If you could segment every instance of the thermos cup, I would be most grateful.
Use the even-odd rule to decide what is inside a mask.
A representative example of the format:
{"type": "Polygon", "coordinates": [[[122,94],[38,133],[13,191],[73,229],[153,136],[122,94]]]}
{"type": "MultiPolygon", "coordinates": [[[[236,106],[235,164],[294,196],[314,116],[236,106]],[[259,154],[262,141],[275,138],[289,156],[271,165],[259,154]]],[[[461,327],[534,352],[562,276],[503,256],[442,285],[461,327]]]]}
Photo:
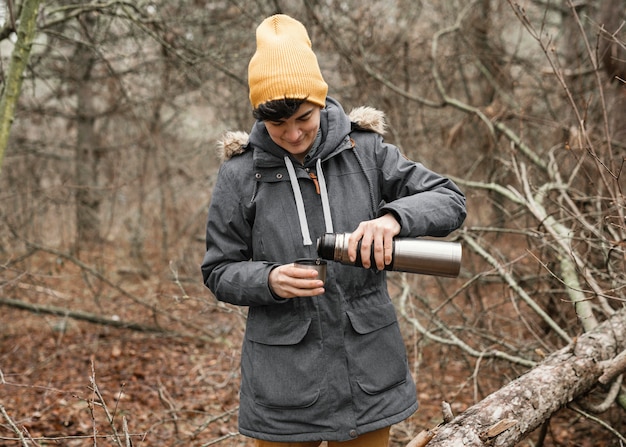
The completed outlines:
{"type": "Polygon", "coordinates": [[[319,259],[299,259],[294,262],[294,265],[300,268],[310,269],[315,270],[319,273],[317,278],[325,282],[326,280],[326,271],[327,263],[325,260],[319,259]]]}

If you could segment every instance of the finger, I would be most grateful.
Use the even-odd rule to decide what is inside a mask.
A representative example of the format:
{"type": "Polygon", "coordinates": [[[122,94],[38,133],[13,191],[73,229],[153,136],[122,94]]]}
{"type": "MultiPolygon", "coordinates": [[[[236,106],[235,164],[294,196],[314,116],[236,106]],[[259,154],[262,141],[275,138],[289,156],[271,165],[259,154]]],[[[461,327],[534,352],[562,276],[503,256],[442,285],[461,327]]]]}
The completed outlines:
{"type": "Polygon", "coordinates": [[[374,240],[374,257],[377,270],[384,270],[385,264],[385,241],[384,237],[381,233],[377,233],[374,240]]]}
{"type": "Polygon", "coordinates": [[[299,280],[284,288],[288,298],[305,297],[316,296],[325,293],[325,290],[323,286],[323,282],[319,280],[299,280]]]}
{"type": "Polygon", "coordinates": [[[323,281],[319,279],[314,278],[312,279],[292,279],[289,285],[295,289],[302,290],[308,290],[321,287],[324,285],[323,281]]]}
{"type": "Polygon", "coordinates": [[[364,234],[360,224],[359,227],[353,232],[351,234],[348,240],[348,257],[351,263],[355,263],[357,256],[357,250],[359,242],[364,234]]]}
{"type": "Polygon", "coordinates": [[[393,251],[394,247],[393,236],[390,234],[385,234],[384,241],[384,260],[385,266],[389,265],[392,263],[393,259],[393,251]]]}
{"type": "Polygon", "coordinates": [[[361,247],[360,252],[362,266],[366,268],[371,268],[371,259],[373,244],[373,239],[371,235],[365,234],[361,240],[361,247]]]}
{"type": "Polygon", "coordinates": [[[284,285],[294,296],[312,296],[320,294],[320,289],[323,289],[324,282],[318,278],[319,273],[315,270],[297,267],[292,264],[285,271],[284,285]]]}
{"type": "Polygon", "coordinates": [[[318,272],[316,270],[308,268],[304,268],[296,266],[292,266],[288,272],[290,276],[295,278],[310,279],[318,277],[318,272]]]}

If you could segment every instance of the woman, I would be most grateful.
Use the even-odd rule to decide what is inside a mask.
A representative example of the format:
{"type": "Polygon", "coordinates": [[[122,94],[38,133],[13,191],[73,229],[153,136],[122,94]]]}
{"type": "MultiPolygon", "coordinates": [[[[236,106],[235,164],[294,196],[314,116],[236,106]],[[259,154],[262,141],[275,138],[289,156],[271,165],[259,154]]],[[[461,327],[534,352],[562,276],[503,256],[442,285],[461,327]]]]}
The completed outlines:
{"type": "Polygon", "coordinates": [[[206,252],[202,266],[204,282],[220,301],[248,307],[248,319],[242,351],[239,432],[256,439],[257,446],[291,445],[316,446],[323,440],[361,446],[387,446],[390,426],[409,417],[419,406],[395,312],[387,291],[384,266],[391,262],[392,239],[397,236],[445,236],[460,226],[465,218],[465,198],[458,188],[449,180],[402,156],[395,146],[383,142],[384,116],[371,108],[359,108],[348,117],[339,103],[330,98],[304,25],[285,14],[266,18],[257,29],[257,49],[249,64],[250,99],[256,121],[250,134],[228,133],[222,143],[224,159],[211,200],[206,235],[206,252]],[[317,278],[317,272],[296,267],[293,263],[297,258],[316,258],[316,241],[323,233],[350,232],[349,257],[355,260],[359,240],[365,269],[329,262],[325,283],[317,278]],[[369,263],[372,248],[375,254],[375,266],[369,263]]]}

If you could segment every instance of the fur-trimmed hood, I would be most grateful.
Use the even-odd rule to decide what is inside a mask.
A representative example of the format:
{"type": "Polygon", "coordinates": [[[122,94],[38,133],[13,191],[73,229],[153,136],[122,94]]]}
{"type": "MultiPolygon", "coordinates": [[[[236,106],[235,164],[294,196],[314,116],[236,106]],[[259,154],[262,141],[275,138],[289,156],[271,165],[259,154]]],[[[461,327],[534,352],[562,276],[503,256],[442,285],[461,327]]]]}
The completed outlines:
{"type": "MultiPolygon", "coordinates": [[[[355,129],[374,132],[384,136],[386,130],[385,113],[372,107],[362,106],[354,109],[347,115],[355,129]]],[[[240,131],[226,131],[217,142],[217,149],[219,158],[223,161],[231,158],[244,152],[248,144],[250,136],[248,132],[240,131]]]]}

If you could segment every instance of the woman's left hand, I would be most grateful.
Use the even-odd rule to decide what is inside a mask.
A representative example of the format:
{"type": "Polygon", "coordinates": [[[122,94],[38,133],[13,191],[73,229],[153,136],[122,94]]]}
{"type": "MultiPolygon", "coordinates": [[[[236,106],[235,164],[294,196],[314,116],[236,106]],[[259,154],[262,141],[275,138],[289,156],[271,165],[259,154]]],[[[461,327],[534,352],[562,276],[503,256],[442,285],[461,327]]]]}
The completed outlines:
{"type": "Polygon", "coordinates": [[[355,231],[353,231],[349,239],[348,246],[348,255],[351,262],[355,262],[357,255],[357,247],[360,240],[361,242],[360,256],[364,268],[371,268],[371,254],[373,246],[375,263],[378,270],[384,270],[385,266],[392,262],[393,248],[393,238],[400,232],[401,228],[400,224],[392,214],[389,213],[375,219],[361,222],[355,231]]]}

